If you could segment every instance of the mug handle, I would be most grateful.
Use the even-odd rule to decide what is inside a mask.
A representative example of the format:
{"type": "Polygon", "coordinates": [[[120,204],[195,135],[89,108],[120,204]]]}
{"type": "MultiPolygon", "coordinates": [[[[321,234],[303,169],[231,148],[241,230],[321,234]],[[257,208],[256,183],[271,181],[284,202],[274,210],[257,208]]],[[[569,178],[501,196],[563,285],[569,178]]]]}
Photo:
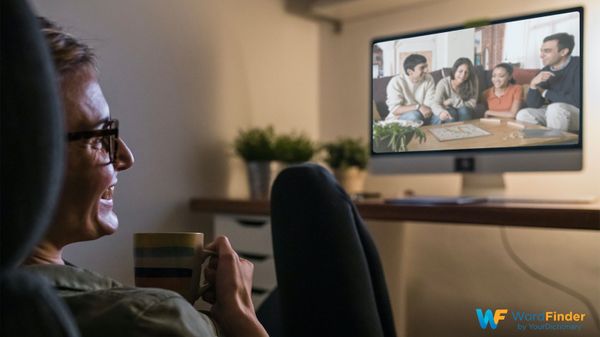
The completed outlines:
{"type": "Polygon", "coordinates": [[[207,267],[209,263],[211,258],[219,256],[216,252],[204,249],[203,248],[202,252],[204,256],[204,261],[203,261],[201,266],[199,283],[197,296],[200,297],[209,289],[212,287],[212,284],[207,281],[205,275],[205,270],[207,267]]]}

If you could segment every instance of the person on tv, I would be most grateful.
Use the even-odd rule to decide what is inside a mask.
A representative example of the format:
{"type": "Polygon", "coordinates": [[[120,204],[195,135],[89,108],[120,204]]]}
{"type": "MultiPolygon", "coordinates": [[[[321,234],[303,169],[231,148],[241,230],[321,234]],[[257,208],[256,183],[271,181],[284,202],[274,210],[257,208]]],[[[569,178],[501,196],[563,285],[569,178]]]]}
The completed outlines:
{"type": "Polygon", "coordinates": [[[49,49],[56,71],[57,83],[63,106],[67,135],[65,172],[62,190],[50,227],[25,263],[25,268],[46,278],[55,287],[70,309],[82,336],[214,336],[222,334],[228,336],[269,336],[257,319],[251,299],[252,275],[253,267],[250,262],[239,257],[225,237],[219,237],[205,247],[217,253],[217,266],[209,267],[206,276],[214,287],[212,291],[204,294],[203,298],[213,304],[210,317],[198,311],[179,294],[164,289],[129,287],[107,277],[73,265],[62,259],[63,248],[68,244],[92,240],[114,233],[118,227],[118,219],[113,210],[113,198],[118,174],[130,168],[134,161],[132,153],[118,132],[118,121],[110,117],[109,108],[99,84],[94,52],[89,47],[45,18],[39,18],[41,30],[49,49]]]}
{"type": "Polygon", "coordinates": [[[544,66],[540,72],[531,80],[526,100],[527,107],[517,113],[516,120],[524,122],[544,126],[562,131],[579,132],[579,117],[581,105],[581,72],[580,58],[571,55],[575,43],[573,35],[565,33],[555,33],[544,38],[540,53],[540,57],[544,66]]]}
{"type": "Polygon", "coordinates": [[[507,63],[500,63],[493,68],[492,75],[492,86],[483,92],[483,97],[487,104],[488,110],[484,113],[484,117],[497,117],[511,119],[515,119],[516,115],[522,104],[523,90],[521,86],[517,84],[513,77],[513,67],[507,63]]]}
{"type": "Polygon", "coordinates": [[[459,121],[470,120],[476,105],[478,96],[478,83],[473,64],[471,60],[463,57],[456,60],[451,70],[451,74],[438,82],[435,91],[434,103],[432,107],[433,113],[431,120],[431,124],[440,124],[459,121]]]}
{"type": "Polygon", "coordinates": [[[411,54],[405,58],[403,65],[404,72],[392,78],[388,84],[386,89],[387,95],[386,103],[390,111],[385,120],[396,120],[421,121],[425,124],[429,124],[432,113],[431,106],[433,102],[435,85],[433,78],[428,72],[427,58],[419,54],[411,54]]]}

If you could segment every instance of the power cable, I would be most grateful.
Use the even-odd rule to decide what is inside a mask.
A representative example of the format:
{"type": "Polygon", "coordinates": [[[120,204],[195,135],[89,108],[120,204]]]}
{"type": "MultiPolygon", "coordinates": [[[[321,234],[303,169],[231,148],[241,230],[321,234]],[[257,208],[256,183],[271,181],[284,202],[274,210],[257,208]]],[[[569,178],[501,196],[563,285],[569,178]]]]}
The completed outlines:
{"type": "Polygon", "coordinates": [[[515,253],[509,242],[507,232],[505,226],[500,226],[500,230],[503,246],[506,251],[513,261],[524,271],[532,277],[542,282],[579,300],[587,307],[590,312],[596,326],[599,331],[600,329],[600,320],[598,314],[590,300],[586,297],[578,292],[547,277],[541,274],[530,267],[515,253]]]}

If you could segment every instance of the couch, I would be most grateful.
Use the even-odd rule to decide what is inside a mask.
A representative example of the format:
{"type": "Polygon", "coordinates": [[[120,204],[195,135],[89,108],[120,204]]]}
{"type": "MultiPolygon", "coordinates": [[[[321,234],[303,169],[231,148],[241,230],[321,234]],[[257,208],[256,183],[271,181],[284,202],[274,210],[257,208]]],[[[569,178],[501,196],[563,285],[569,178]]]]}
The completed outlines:
{"type": "MultiPolygon", "coordinates": [[[[375,79],[373,79],[373,116],[374,120],[385,119],[389,112],[386,102],[387,97],[386,92],[387,85],[393,76],[388,76],[375,79]]],[[[482,117],[487,108],[482,96],[483,91],[492,86],[491,77],[492,70],[484,70],[482,65],[475,67],[479,85],[479,97],[477,106],[473,117],[478,118],[482,117]]],[[[541,69],[523,69],[515,67],[513,71],[513,76],[517,84],[523,85],[524,97],[531,80],[541,69]]],[[[443,68],[430,73],[437,84],[442,78],[451,75],[451,68],[443,68]]]]}

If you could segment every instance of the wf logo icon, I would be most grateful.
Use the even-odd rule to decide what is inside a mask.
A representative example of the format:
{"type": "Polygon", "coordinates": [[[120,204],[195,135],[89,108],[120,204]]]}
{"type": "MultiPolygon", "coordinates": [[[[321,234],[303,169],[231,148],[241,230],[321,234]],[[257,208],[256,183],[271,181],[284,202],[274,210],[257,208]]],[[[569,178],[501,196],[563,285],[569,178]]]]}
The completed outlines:
{"type": "Polygon", "coordinates": [[[481,328],[485,330],[489,324],[492,330],[496,329],[500,321],[505,319],[506,314],[508,313],[508,309],[496,309],[493,313],[491,309],[487,309],[484,314],[482,309],[478,308],[476,310],[478,320],[481,328]]]}

